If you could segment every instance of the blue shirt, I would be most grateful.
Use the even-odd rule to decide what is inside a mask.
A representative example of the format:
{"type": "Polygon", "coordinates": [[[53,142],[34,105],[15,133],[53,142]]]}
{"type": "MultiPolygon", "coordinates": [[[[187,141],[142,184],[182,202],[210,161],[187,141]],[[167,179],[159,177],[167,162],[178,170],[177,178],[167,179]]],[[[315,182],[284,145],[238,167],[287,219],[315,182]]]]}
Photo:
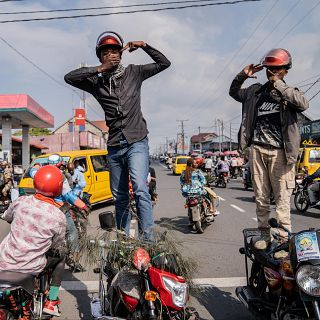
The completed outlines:
{"type": "Polygon", "coordinates": [[[75,167],[74,173],[72,177],[72,179],[75,184],[74,189],[73,187],[73,192],[77,195],[79,196],[84,188],[86,187],[86,182],[83,174],[81,170],[82,168],[77,167],[76,169],[75,167]],[[77,180],[77,183],[74,182],[77,180]]]}

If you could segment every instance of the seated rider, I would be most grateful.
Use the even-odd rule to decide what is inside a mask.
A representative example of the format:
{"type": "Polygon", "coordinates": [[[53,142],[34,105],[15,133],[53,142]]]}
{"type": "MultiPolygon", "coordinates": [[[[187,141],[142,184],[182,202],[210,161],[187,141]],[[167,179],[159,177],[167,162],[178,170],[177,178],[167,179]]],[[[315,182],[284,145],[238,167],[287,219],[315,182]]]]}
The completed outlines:
{"type": "Polygon", "coordinates": [[[217,164],[218,174],[220,175],[222,173],[227,172],[229,174],[230,165],[226,157],[222,155],[221,160],[219,160],[217,164]]]}
{"type": "MultiPolygon", "coordinates": [[[[78,231],[70,214],[68,210],[66,213],[67,229],[67,239],[73,254],[73,261],[71,262],[67,259],[67,264],[71,266],[71,271],[76,272],[83,272],[84,270],[79,261],[80,259],[80,248],[78,231]]],[[[61,207],[65,202],[67,202],[75,206],[84,212],[84,216],[87,216],[89,214],[90,210],[81,199],[78,198],[71,189],[67,179],[62,170],[63,180],[63,186],[62,193],[58,196],[54,197],[54,201],[61,207]]],[[[30,169],[29,174],[32,179],[40,168],[40,164],[36,164],[30,169]]],[[[51,164],[56,167],[60,168],[62,162],[58,159],[57,163],[52,162],[51,164]]]]}
{"type": "Polygon", "coordinates": [[[198,164],[197,159],[189,158],[187,162],[187,166],[185,171],[183,171],[180,177],[180,182],[182,194],[185,198],[191,195],[202,195],[206,196],[210,203],[210,215],[217,215],[220,213],[216,209],[215,203],[219,198],[211,188],[205,186],[206,180],[201,170],[198,169],[198,164]]]}
{"type": "Polygon", "coordinates": [[[320,177],[320,168],[318,168],[314,173],[305,177],[303,183],[310,182],[314,182],[308,186],[308,193],[311,205],[313,205],[318,204],[318,203],[320,199],[320,193],[319,195],[320,189],[320,181],[318,180],[314,180],[320,177]]]}
{"type": "Polygon", "coordinates": [[[15,200],[4,213],[1,218],[12,224],[9,234],[4,239],[0,245],[0,270],[31,274],[37,276],[46,268],[52,269],[50,288],[48,298],[44,306],[43,312],[55,316],[60,316],[58,294],[61,283],[64,270],[65,260],[65,244],[66,222],[65,216],[53,198],[61,194],[63,183],[63,178],[61,173],[58,168],[51,166],[45,166],[38,170],[34,177],[35,194],[28,196],[22,196],[15,200]]]}

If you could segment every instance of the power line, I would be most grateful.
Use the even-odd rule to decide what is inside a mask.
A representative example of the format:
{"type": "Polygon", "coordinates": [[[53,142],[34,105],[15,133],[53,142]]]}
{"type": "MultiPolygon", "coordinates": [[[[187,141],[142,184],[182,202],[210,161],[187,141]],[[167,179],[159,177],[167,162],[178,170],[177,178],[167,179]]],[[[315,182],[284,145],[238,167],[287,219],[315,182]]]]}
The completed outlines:
{"type": "Polygon", "coordinates": [[[38,18],[23,19],[9,20],[4,20],[0,21],[1,24],[8,23],[22,22],[39,21],[59,20],[64,19],[73,19],[78,18],[93,17],[106,16],[137,13],[154,12],[158,12],[162,11],[175,10],[191,8],[195,8],[212,6],[225,5],[231,5],[240,3],[253,2],[260,2],[264,0],[236,0],[234,1],[228,1],[212,3],[204,4],[186,5],[184,6],[168,7],[152,9],[145,9],[129,11],[124,11],[104,13],[94,14],[77,15],[71,16],[60,16],[56,17],[38,18]]]}
{"type": "Polygon", "coordinates": [[[91,7],[81,8],[58,9],[46,10],[25,11],[11,12],[0,12],[0,15],[9,15],[24,14],[45,13],[63,12],[78,11],[88,11],[92,10],[111,9],[119,9],[124,8],[139,7],[152,6],[179,4],[189,3],[206,2],[216,2],[220,0],[183,0],[181,1],[164,2],[154,3],[134,4],[130,5],[110,6],[91,7]]]}
{"type": "MultiPolygon", "coordinates": [[[[14,51],[21,57],[34,67],[39,71],[49,78],[57,84],[74,92],[75,94],[81,98],[81,95],[74,89],[62,83],[56,79],[43,69],[23,54],[7,41],[7,40],[0,36],[0,40],[4,43],[11,49],[14,51]]],[[[100,116],[102,116],[96,112],[92,106],[93,105],[90,105],[93,112],[100,116]]]]}
{"type": "Polygon", "coordinates": [[[320,89],[317,93],[312,96],[309,100],[309,102],[315,98],[320,92],[320,89]]]}
{"type": "Polygon", "coordinates": [[[318,79],[311,84],[311,85],[304,93],[308,92],[315,84],[316,86],[316,82],[317,84],[320,80],[320,78],[318,78],[318,79]]]}
{"type": "MultiPolygon", "coordinates": [[[[245,42],[236,52],[221,70],[219,74],[215,77],[214,81],[208,83],[202,92],[202,96],[203,95],[212,87],[225,71],[226,69],[231,63],[234,59],[249,41],[253,36],[263,22],[271,12],[279,0],[275,0],[275,1],[271,7],[267,12],[262,18],[256,26],[245,42]]],[[[197,107],[202,103],[206,102],[210,99],[208,98],[204,98],[200,103],[198,102],[196,106],[192,107],[191,108],[189,113],[191,113],[195,107],[197,107]]]]}

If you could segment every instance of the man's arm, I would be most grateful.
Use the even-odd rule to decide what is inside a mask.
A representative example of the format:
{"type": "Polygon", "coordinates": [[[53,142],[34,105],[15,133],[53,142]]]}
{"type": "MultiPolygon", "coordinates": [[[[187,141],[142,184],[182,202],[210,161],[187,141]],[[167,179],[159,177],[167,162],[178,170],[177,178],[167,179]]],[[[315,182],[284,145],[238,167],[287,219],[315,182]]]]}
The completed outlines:
{"type": "Polygon", "coordinates": [[[280,92],[281,95],[285,105],[296,110],[298,112],[302,112],[308,109],[309,105],[309,103],[305,96],[303,92],[299,91],[299,89],[298,88],[290,87],[282,80],[279,79],[274,82],[274,86],[277,91],[280,92]]]}
{"type": "Polygon", "coordinates": [[[70,72],[64,76],[64,78],[65,82],[75,87],[88,92],[90,93],[93,92],[93,87],[94,89],[92,77],[98,74],[99,73],[98,68],[100,67],[83,67],[78,69],[77,69],[70,72]]]}
{"type": "Polygon", "coordinates": [[[15,203],[11,203],[7,210],[1,215],[0,213],[0,218],[8,222],[8,223],[12,223],[14,215],[14,209],[15,203]]]}

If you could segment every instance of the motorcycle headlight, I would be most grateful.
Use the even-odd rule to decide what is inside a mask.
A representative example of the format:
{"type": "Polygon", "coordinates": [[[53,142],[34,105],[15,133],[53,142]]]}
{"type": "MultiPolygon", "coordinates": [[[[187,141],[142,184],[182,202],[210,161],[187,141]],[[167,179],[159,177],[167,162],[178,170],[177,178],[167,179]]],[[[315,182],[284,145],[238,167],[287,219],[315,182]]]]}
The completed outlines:
{"type": "Polygon", "coordinates": [[[308,295],[314,296],[316,297],[320,297],[320,266],[306,265],[304,265],[298,269],[296,276],[296,281],[299,287],[302,291],[308,295]]]}
{"type": "Polygon", "coordinates": [[[182,308],[185,307],[187,301],[188,295],[188,285],[185,283],[178,282],[171,278],[163,276],[162,280],[166,289],[171,292],[172,296],[172,300],[175,305],[182,308]]]}

